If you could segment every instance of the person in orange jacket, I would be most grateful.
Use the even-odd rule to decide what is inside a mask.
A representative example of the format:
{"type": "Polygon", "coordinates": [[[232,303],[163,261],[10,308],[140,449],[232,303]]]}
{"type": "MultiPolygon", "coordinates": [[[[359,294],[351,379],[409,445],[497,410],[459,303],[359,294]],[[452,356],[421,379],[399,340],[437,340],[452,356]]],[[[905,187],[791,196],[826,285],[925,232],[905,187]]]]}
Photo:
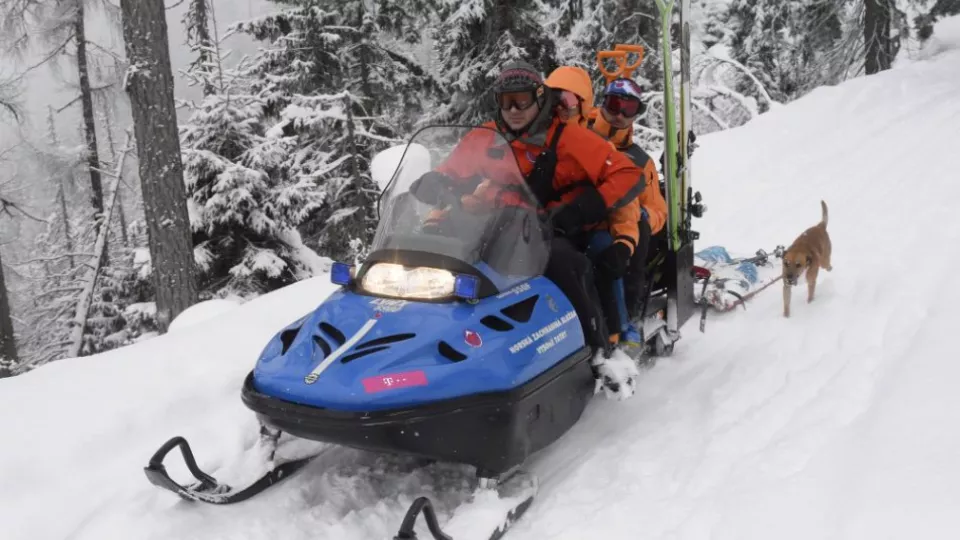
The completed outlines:
{"type": "Polygon", "coordinates": [[[643,113],[642,90],[636,82],[630,79],[620,78],[612,81],[604,88],[602,105],[591,112],[585,124],[595,132],[605,137],[643,169],[646,185],[639,199],[639,213],[636,223],[636,243],[623,273],[626,310],[628,319],[636,319],[641,313],[647,291],[646,267],[654,240],[663,236],[667,217],[667,205],[664,197],[655,161],[633,141],[633,125],[636,117],[643,113]]]}
{"type": "Polygon", "coordinates": [[[468,133],[440,166],[422,176],[409,188],[412,195],[426,204],[437,204],[440,189],[452,189],[460,197],[488,193],[494,198],[503,192],[495,189],[484,189],[489,170],[496,167],[496,159],[488,151],[495,143],[494,129],[510,144],[514,155],[504,159],[515,158],[527,183],[544,208],[554,211],[552,221],[558,234],[554,239],[545,274],[567,295],[577,312],[588,344],[603,351],[608,358],[611,351],[605,311],[594,281],[593,265],[584,253],[584,237],[590,227],[605,221],[611,213],[631,203],[644,187],[640,168],[625,155],[614,148],[602,137],[582,126],[561,121],[556,110],[557,94],[545,86],[543,78],[528,62],[513,62],[503,68],[493,87],[499,108],[496,119],[468,133]],[[487,155],[488,160],[476,160],[477,155],[487,155]]]}
{"type": "Polygon", "coordinates": [[[600,252],[611,254],[607,258],[598,261],[599,287],[614,287],[616,306],[604,306],[609,310],[616,309],[619,321],[610,321],[611,339],[618,342],[621,335],[628,341],[642,341],[643,337],[628,322],[638,316],[646,290],[645,269],[651,236],[661,231],[666,221],[666,203],[660,190],[658,172],[652,160],[632,140],[633,121],[642,111],[640,88],[632,80],[624,79],[608,85],[605,91],[604,108],[598,109],[593,107],[594,95],[589,76],[584,69],[573,66],[562,66],[550,74],[546,81],[547,85],[561,92],[561,118],[588,127],[609,140],[612,145],[629,156],[639,166],[643,167],[645,187],[634,201],[616,210],[598,230],[607,230],[610,234],[595,234],[586,252],[593,259],[600,252]],[[628,100],[624,105],[620,100],[628,100]]]}
{"type": "MultiPolygon", "coordinates": [[[[630,340],[636,340],[640,337],[631,331],[628,318],[622,279],[639,241],[640,202],[645,196],[642,190],[636,198],[610,213],[605,221],[590,228],[592,233],[586,243],[585,252],[594,263],[597,283],[607,321],[610,343],[619,343],[622,334],[630,340]]],[[[594,112],[594,93],[589,75],[584,69],[574,66],[561,66],[554,70],[545,81],[546,85],[559,93],[557,114],[565,123],[586,126],[588,119],[594,112]]]]}

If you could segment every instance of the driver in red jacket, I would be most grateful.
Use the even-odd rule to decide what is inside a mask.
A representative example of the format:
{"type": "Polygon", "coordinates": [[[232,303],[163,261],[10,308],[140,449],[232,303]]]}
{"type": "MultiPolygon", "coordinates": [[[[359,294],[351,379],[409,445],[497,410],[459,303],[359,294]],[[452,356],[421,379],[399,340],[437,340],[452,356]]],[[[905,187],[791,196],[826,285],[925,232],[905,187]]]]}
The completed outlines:
{"type": "MultiPolygon", "coordinates": [[[[612,350],[593,275],[593,264],[570,239],[608,219],[609,214],[633,202],[646,186],[642,169],[627,156],[613,148],[603,137],[580,125],[563,123],[556,115],[555,94],[546,87],[540,74],[527,62],[514,62],[504,67],[494,85],[499,111],[496,119],[483,125],[501,133],[510,146],[519,167],[527,183],[543,207],[557,210],[552,219],[557,233],[545,274],[568,296],[577,311],[588,343],[608,355],[612,350]]],[[[491,129],[475,129],[465,136],[444,163],[415,182],[409,192],[426,204],[437,204],[440,189],[452,189],[459,195],[486,198],[491,204],[505,193],[500,189],[492,189],[491,182],[510,182],[490,173],[496,168],[497,158],[478,160],[476,155],[489,156],[496,139],[491,129]]],[[[598,257],[619,257],[619,250],[611,248],[598,257]]],[[[502,169],[516,170],[512,163],[502,169]]]]}

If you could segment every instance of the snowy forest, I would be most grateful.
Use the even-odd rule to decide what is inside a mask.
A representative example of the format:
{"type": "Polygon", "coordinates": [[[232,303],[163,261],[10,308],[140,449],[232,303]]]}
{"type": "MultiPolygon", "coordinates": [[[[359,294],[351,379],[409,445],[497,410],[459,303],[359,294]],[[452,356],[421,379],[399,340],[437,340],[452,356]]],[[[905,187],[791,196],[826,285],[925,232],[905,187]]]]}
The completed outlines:
{"type": "MultiPolygon", "coordinates": [[[[98,353],[166,332],[176,314],[202,300],[219,299],[241,302],[326,271],[330,262],[361,259],[375,229],[378,187],[369,174],[371,158],[427,124],[480,123],[495,113],[488,91],[501,65],[516,58],[530,61],[546,75],[562,64],[581,66],[594,75],[595,91],[601,90],[595,54],[619,43],[644,45],[646,58],[636,77],[646,92],[648,106],[636,125],[642,147],[658,156],[662,142],[662,54],[680,54],[660,49],[657,7],[651,0],[258,0],[255,15],[225,17],[225,3],[212,0],[0,0],[0,377],[16,375],[51,362],[98,353]],[[54,95],[42,104],[34,95],[54,95]],[[190,59],[176,66],[171,57],[190,59]]],[[[692,46],[693,130],[698,136],[736,127],[821,87],[885,71],[936,37],[931,30],[937,19],[960,12],[960,0],[692,0],[694,31],[692,46]]]]}

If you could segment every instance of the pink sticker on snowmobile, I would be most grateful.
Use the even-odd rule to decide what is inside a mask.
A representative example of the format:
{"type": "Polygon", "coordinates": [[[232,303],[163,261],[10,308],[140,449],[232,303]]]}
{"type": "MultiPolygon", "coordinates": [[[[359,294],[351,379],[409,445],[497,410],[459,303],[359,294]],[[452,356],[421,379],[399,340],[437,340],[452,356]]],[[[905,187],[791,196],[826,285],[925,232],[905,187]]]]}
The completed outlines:
{"type": "Polygon", "coordinates": [[[415,371],[369,377],[362,380],[366,393],[374,393],[392,389],[404,388],[415,386],[423,386],[428,384],[425,372],[419,370],[415,371]]]}

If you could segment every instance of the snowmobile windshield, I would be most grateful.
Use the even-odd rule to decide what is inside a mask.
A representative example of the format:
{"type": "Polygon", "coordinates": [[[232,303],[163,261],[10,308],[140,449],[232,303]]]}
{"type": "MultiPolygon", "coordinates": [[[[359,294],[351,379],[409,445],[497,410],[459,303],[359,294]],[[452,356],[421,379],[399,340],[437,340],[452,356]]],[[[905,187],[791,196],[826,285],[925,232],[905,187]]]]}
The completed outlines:
{"type": "Polygon", "coordinates": [[[545,271],[553,233],[545,214],[527,185],[511,146],[497,130],[484,127],[443,126],[423,128],[412,137],[395,168],[379,203],[380,220],[369,256],[357,276],[361,288],[373,294],[400,298],[443,299],[464,294],[451,292],[463,282],[477,286],[475,298],[501,293],[545,271]],[[473,276],[465,281],[457,276],[473,276]]]}

